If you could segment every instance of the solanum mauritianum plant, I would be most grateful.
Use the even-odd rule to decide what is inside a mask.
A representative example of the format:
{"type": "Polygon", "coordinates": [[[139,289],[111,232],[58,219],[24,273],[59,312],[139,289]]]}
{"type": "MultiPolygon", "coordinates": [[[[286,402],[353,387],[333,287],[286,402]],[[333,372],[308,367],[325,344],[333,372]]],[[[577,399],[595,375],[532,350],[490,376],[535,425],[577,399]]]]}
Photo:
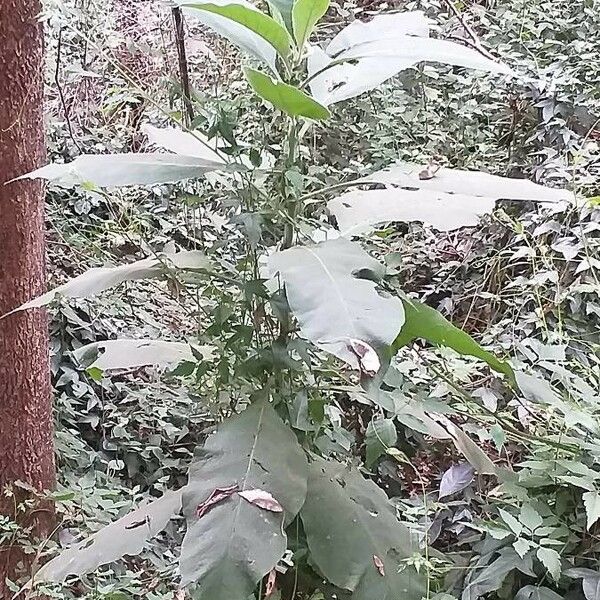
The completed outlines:
{"type": "MultiPolygon", "coordinates": [[[[369,400],[393,413],[393,390],[379,388],[396,351],[418,337],[484,360],[512,386],[516,381],[511,367],[488,352],[430,307],[385,293],[385,267],[354,239],[382,222],[420,220],[442,231],[476,223],[478,216],[492,210],[498,198],[550,201],[568,199],[568,194],[525,181],[399,162],[365,179],[303,193],[307,133],[329,120],[336,104],[372,90],[401,71],[427,61],[490,72],[497,77],[516,77],[511,69],[470,48],[430,36],[430,22],[421,12],[382,13],[368,22],[353,21],[325,45],[311,43],[317,25],[329,8],[328,0],[272,0],[267,15],[245,0],[205,2],[177,1],[183,11],[225,37],[249,59],[243,74],[280,136],[280,152],[262,188],[253,175],[262,169],[224,153],[196,129],[146,127],[150,143],[169,152],[81,156],[69,164],[50,164],[24,177],[41,177],[63,186],[81,185],[94,188],[155,184],[201,178],[209,171],[223,172],[242,198],[236,218],[243,221],[259,214],[269,219],[272,243],[248,243],[248,259],[228,268],[199,250],[162,253],[132,264],[89,271],[16,310],[35,309],[59,296],[89,296],[129,280],[151,277],[172,277],[185,287],[236,286],[249,270],[254,275],[252,291],[245,287],[248,319],[228,330],[245,332],[248,354],[234,371],[219,372],[220,385],[237,389],[235,410],[208,438],[191,465],[188,484],[135,511],[50,561],[36,574],[35,581],[60,581],[140,551],[146,541],[164,528],[173,515],[182,511],[188,527],[179,559],[181,580],[199,600],[244,600],[256,593],[291,598],[296,590],[280,562],[291,547],[294,577],[306,594],[316,590],[362,600],[419,599],[433,592],[428,570],[413,566],[427,561],[428,547],[414,539],[383,491],[357,467],[338,460],[322,434],[328,426],[322,408],[304,393],[308,384],[317,385],[318,364],[329,357],[355,374],[369,400]],[[315,202],[328,196],[327,209],[337,222],[337,231],[308,218],[315,202]]],[[[182,363],[181,373],[192,372],[205,357],[193,344],[148,340],[113,340],[78,349],[77,355],[96,374],[122,366],[122,356],[139,364],[182,363]]],[[[480,473],[494,474],[494,465],[455,423],[421,414],[420,422],[434,437],[441,429],[480,473]]],[[[385,452],[396,440],[388,418],[371,425],[371,437],[385,452]]],[[[223,349],[225,327],[210,326],[203,335],[223,349]]]]}

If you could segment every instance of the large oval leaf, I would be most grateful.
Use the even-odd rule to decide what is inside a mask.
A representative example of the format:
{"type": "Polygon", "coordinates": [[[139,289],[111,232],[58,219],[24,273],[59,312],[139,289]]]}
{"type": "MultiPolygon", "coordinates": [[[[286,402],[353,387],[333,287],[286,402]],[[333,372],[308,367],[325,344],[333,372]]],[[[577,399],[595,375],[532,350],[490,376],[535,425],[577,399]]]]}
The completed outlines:
{"type": "MultiPolygon", "coordinates": [[[[276,60],[276,49],[260,35],[231,19],[216,13],[188,7],[190,0],[174,0],[186,13],[212,29],[218,34],[224,37],[243,51],[269,66],[273,73],[277,75],[276,60]]],[[[250,10],[258,11],[251,3],[244,0],[214,0],[210,3],[218,6],[237,5],[242,6],[250,10]]]]}
{"type": "Polygon", "coordinates": [[[513,74],[508,67],[484,57],[477,51],[449,41],[429,38],[429,25],[422,12],[412,12],[377,16],[368,23],[354,22],[339,33],[327,47],[326,52],[318,51],[309,64],[310,87],[313,96],[322,104],[327,105],[357,96],[378,86],[401,71],[424,61],[437,62],[498,73],[513,74]]]}
{"type": "Polygon", "coordinates": [[[436,165],[428,166],[399,162],[364,179],[365,185],[372,183],[382,183],[392,187],[380,190],[352,190],[328,202],[328,209],[334,214],[343,235],[355,235],[369,230],[379,223],[398,221],[423,221],[442,231],[449,231],[460,227],[476,225],[480,216],[489,213],[494,209],[496,200],[503,199],[524,200],[546,202],[571,201],[575,198],[570,191],[546,187],[527,180],[503,177],[482,172],[443,168],[436,165]]]}
{"type": "Polygon", "coordinates": [[[404,322],[404,313],[402,302],[395,298],[385,298],[377,293],[375,283],[370,280],[356,278],[353,274],[359,271],[369,271],[375,276],[383,275],[383,266],[364,251],[359,245],[341,238],[311,246],[298,246],[272,255],[269,260],[269,269],[274,276],[278,272],[285,285],[286,294],[291,309],[298,321],[302,335],[324,350],[333,354],[355,368],[369,371],[364,362],[367,355],[361,352],[360,344],[376,351],[389,346],[397,336],[404,322]]]}
{"type": "Polygon", "coordinates": [[[383,57],[400,58],[409,61],[414,65],[423,62],[435,62],[490,72],[499,74],[514,75],[513,71],[505,65],[487,58],[477,51],[462,45],[441,39],[403,35],[395,38],[365,42],[346,50],[336,57],[336,60],[359,60],[365,58],[379,58],[383,57]]]}
{"type": "Polygon", "coordinates": [[[293,86],[274,80],[268,76],[258,71],[247,68],[244,72],[252,88],[258,95],[271,104],[291,116],[300,116],[315,120],[323,120],[331,117],[328,109],[323,106],[306,94],[293,86]]]}
{"type": "Polygon", "coordinates": [[[329,5],[329,0],[296,0],[293,7],[292,18],[294,35],[299,48],[303,47],[305,43],[309,38],[317,22],[324,16],[328,9],[329,5]]]}
{"type": "Polygon", "coordinates": [[[480,217],[493,211],[495,204],[494,199],[456,194],[419,190],[383,189],[385,190],[352,190],[328,202],[327,208],[336,218],[339,230],[343,236],[357,235],[370,230],[377,224],[396,221],[403,222],[419,221],[424,222],[441,231],[449,231],[465,226],[477,225],[480,217]]]}
{"type": "Polygon", "coordinates": [[[382,557],[374,555],[371,565],[365,570],[352,595],[352,600],[420,600],[427,597],[425,587],[420,579],[414,572],[412,566],[406,566],[403,561],[404,555],[393,548],[382,557]]]}
{"type": "Polygon", "coordinates": [[[172,517],[181,511],[181,490],[165,493],[162,497],[130,512],[126,515],[93,535],[67,549],[46,564],[35,574],[34,581],[39,582],[47,581],[59,583],[71,574],[80,575],[93,571],[99,566],[113,562],[125,556],[139,554],[147,542],[165,528],[172,517]]]}
{"type": "Polygon", "coordinates": [[[396,350],[408,344],[418,338],[424,339],[432,343],[450,348],[462,355],[469,355],[484,361],[494,370],[505,375],[512,381],[514,380],[514,373],[510,365],[506,362],[499,360],[496,356],[479,345],[469,334],[455,326],[443,316],[440,312],[425,304],[414,300],[405,299],[403,303],[405,312],[405,323],[393,345],[396,350]]]}
{"type": "Polygon", "coordinates": [[[177,154],[201,158],[217,163],[226,164],[222,157],[218,154],[215,148],[214,143],[195,130],[194,133],[185,132],[179,129],[169,127],[165,128],[158,128],[148,124],[142,125],[142,130],[146,135],[150,144],[177,154]]]}
{"type": "Polygon", "coordinates": [[[211,263],[201,251],[183,251],[178,253],[168,254],[155,258],[150,258],[115,267],[99,267],[93,268],[42,295],[27,302],[9,313],[34,308],[45,306],[60,296],[75,298],[87,297],[95,295],[124,282],[160,276],[168,272],[169,268],[188,270],[210,269],[211,263]]]}
{"type": "Polygon", "coordinates": [[[400,562],[418,551],[418,546],[412,538],[408,529],[397,520],[394,510],[382,489],[373,482],[365,479],[355,468],[348,468],[341,464],[316,458],[309,464],[309,480],[307,498],[300,514],[304,527],[312,561],[323,575],[336,586],[357,592],[356,598],[401,598],[405,600],[420,600],[424,592],[423,577],[411,566],[400,562]],[[367,594],[365,579],[381,581],[377,588],[387,590],[383,595],[367,594]],[[394,596],[389,594],[398,585],[394,596]]]}
{"type": "Polygon", "coordinates": [[[365,178],[365,182],[381,183],[406,188],[438,191],[447,193],[490,198],[497,200],[506,199],[548,202],[573,201],[575,196],[568,190],[549,187],[534,183],[526,179],[509,178],[478,171],[471,171],[434,166],[421,165],[399,161],[390,166],[365,178]]]}
{"type": "Polygon", "coordinates": [[[425,37],[429,35],[430,22],[422,11],[407,11],[398,13],[382,14],[376,16],[368,22],[363,22],[359,20],[355,20],[340,31],[329,43],[326,48],[327,54],[332,57],[336,57],[349,50],[361,44],[385,40],[392,41],[399,36],[405,35],[425,37]]]}
{"type": "Polygon", "coordinates": [[[290,35],[285,28],[278,24],[275,20],[251,6],[235,2],[224,4],[219,4],[212,2],[191,2],[185,5],[186,7],[200,11],[206,11],[226,18],[243,26],[261,37],[271,45],[281,56],[285,58],[290,54],[292,42],[290,35]]]}
{"type": "MultiPolygon", "coordinates": [[[[87,344],[75,350],[72,354],[77,363],[87,368],[95,368],[105,371],[109,371],[147,366],[165,367],[185,361],[195,361],[195,356],[189,344],[181,342],[147,339],[126,339],[108,340],[87,344]]],[[[201,353],[204,358],[211,358],[213,348],[205,346],[196,349],[196,354],[201,353]]]]}
{"type": "Polygon", "coordinates": [[[64,164],[50,164],[17,178],[42,178],[64,187],[83,185],[109,188],[133,185],[148,185],[172,182],[201,177],[206,172],[226,169],[225,163],[194,156],[154,153],[124,153],[120,154],[82,155],[71,162],[64,164]]]}
{"type": "Polygon", "coordinates": [[[308,61],[310,81],[309,85],[312,96],[322,104],[326,106],[352,98],[374,89],[400,72],[413,66],[410,61],[400,58],[387,57],[367,58],[351,62],[336,62],[319,48],[312,48],[308,61]]]}
{"type": "Polygon", "coordinates": [[[294,435],[267,402],[260,401],[252,405],[241,414],[222,423],[215,434],[210,436],[190,470],[190,480],[183,497],[183,505],[188,527],[181,551],[180,570],[184,584],[197,582],[198,590],[195,596],[198,600],[220,598],[231,600],[245,600],[252,592],[257,582],[273,568],[283,555],[287,546],[282,526],[293,519],[304,502],[307,484],[307,460],[294,435]],[[238,492],[255,492],[246,498],[257,496],[269,497],[283,508],[284,514],[263,508],[240,496],[238,492]]]}

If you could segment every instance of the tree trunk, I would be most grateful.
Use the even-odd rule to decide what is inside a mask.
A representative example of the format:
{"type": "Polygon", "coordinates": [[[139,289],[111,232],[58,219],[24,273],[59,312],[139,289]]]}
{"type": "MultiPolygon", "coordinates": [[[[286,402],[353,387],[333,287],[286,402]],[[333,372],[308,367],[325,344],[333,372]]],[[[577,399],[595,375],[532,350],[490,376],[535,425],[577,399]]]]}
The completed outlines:
{"type": "MultiPolygon", "coordinates": [[[[0,0],[0,316],[45,290],[44,199],[42,185],[37,181],[6,182],[38,167],[45,162],[43,119],[43,29],[36,19],[41,10],[40,0],[0,0]]],[[[26,536],[46,536],[52,528],[52,506],[46,502],[37,503],[35,492],[52,488],[55,476],[47,323],[45,312],[34,310],[15,314],[0,320],[0,513],[17,521],[26,536]],[[21,501],[33,498],[25,510],[16,508],[21,501]],[[5,494],[8,487],[14,492],[12,496],[5,494]]],[[[19,548],[16,535],[7,535],[0,526],[0,598],[11,598],[4,581],[29,574],[35,554],[25,554],[19,548]]]]}

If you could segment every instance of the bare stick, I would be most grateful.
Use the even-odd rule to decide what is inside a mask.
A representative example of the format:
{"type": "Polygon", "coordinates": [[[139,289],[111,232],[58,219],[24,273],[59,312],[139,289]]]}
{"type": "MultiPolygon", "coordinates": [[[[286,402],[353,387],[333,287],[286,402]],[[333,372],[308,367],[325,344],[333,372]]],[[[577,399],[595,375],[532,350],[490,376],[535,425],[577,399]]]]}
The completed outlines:
{"type": "Polygon", "coordinates": [[[488,59],[496,61],[497,59],[481,45],[479,38],[472,28],[467,24],[464,17],[454,4],[453,0],[443,0],[444,4],[446,4],[457,18],[467,34],[471,39],[472,44],[475,49],[488,59]]]}
{"type": "Polygon", "coordinates": [[[180,7],[174,7],[172,11],[175,27],[175,40],[177,49],[182,95],[189,126],[192,123],[194,116],[193,106],[191,100],[189,76],[187,59],[185,45],[185,38],[182,13],[180,7]]]}
{"type": "Polygon", "coordinates": [[[60,80],[61,53],[62,47],[62,26],[59,30],[57,44],[56,66],[54,74],[54,79],[60,100],[70,137],[80,152],[83,151],[74,135],[70,117],[69,109],[67,105],[60,80]]]}

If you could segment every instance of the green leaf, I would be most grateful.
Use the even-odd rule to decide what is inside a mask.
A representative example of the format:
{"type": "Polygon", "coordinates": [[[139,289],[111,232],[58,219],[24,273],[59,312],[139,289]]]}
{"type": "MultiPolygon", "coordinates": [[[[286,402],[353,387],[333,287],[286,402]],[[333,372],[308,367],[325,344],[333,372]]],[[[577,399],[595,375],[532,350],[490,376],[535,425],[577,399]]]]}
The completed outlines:
{"type": "Polygon", "coordinates": [[[280,110],[291,116],[300,116],[315,120],[324,120],[330,117],[328,109],[323,106],[306,94],[293,86],[274,80],[271,77],[253,69],[245,68],[244,72],[253,90],[262,98],[280,110]]]}
{"type": "Polygon", "coordinates": [[[519,590],[513,600],[563,600],[563,597],[546,587],[529,585],[524,587],[519,590]]]}
{"type": "MultiPolygon", "coordinates": [[[[190,346],[186,343],[147,339],[118,339],[92,343],[82,346],[72,353],[75,360],[80,364],[88,367],[88,372],[93,368],[107,371],[148,366],[165,367],[184,361],[193,361],[195,357],[190,346]]],[[[200,349],[205,360],[212,357],[211,348],[205,346],[200,349]]]]}
{"type": "Polygon", "coordinates": [[[600,578],[600,572],[592,569],[581,567],[575,567],[573,568],[569,568],[564,571],[565,575],[572,578],[600,578]]]}
{"type": "Polygon", "coordinates": [[[561,561],[559,553],[554,549],[543,547],[539,547],[536,554],[538,558],[555,580],[559,579],[561,571],[561,561]]]}
{"type": "Polygon", "coordinates": [[[596,491],[590,491],[583,494],[583,499],[587,517],[587,529],[589,530],[592,526],[600,517],[600,494],[596,491]]]}
{"type": "Polygon", "coordinates": [[[165,528],[172,517],[180,512],[182,500],[181,490],[166,493],[160,498],[136,509],[84,540],[68,548],[56,557],[42,566],[35,576],[36,582],[45,581],[59,583],[70,575],[81,575],[92,571],[102,565],[116,561],[126,555],[132,556],[140,553],[147,542],[165,528]]]}
{"type": "Polygon", "coordinates": [[[595,485],[593,481],[586,477],[564,475],[560,476],[557,476],[557,479],[562,482],[568,483],[569,485],[582,488],[591,492],[595,491],[595,485]]]}
{"type": "Polygon", "coordinates": [[[368,424],[365,437],[366,451],[366,465],[369,469],[380,456],[386,453],[388,448],[395,446],[397,439],[397,432],[392,419],[374,419],[368,424]]]}
{"type": "Polygon", "coordinates": [[[250,6],[234,2],[223,5],[214,3],[196,2],[190,2],[186,7],[201,11],[205,11],[216,14],[229,19],[243,26],[261,37],[274,47],[281,57],[287,58],[290,53],[292,41],[290,36],[286,29],[277,23],[274,19],[250,6]]]}
{"type": "Polygon", "coordinates": [[[526,399],[532,402],[549,405],[554,407],[564,415],[565,427],[570,428],[576,425],[582,425],[590,431],[596,434],[600,431],[597,418],[591,414],[589,410],[582,410],[573,402],[565,401],[553,388],[550,381],[534,375],[519,371],[514,372],[516,383],[526,399]]]}
{"type": "Polygon", "coordinates": [[[543,524],[543,519],[539,513],[529,504],[523,504],[520,511],[519,520],[529,531],[533,532],[543,524]]]}
{"type": "Polygon", "coordinates": [[[90,367],[86,369],[86,372],[91,379],[97,382],[101,382],[103,378],[103,374],[102,370],[96,367],[90,367]]]}
{"type": "Polygon", "coordinates": [[[487,531],[491,537],[497,540],[502,540],[510,536],[511,532],[505,529],[497,528],[488,526],[487,531]]]}
{"type": "Polygon", "coordinates": [[[377,293],[375,283],[370,280],[357,278],[353,274],[360,271],[369,272],[372,277],[382,276],[384,270],[383,265],[368,255],[359,245],[340,238],[310,246],[298,246],[273,254],[269,259],[269,270],[274,277],[278,274],[284,284],[289,305],[300,326],[301,334],[319,347],[343,360],[354,368],[371,375],[378,371],[380,367],[377,351],[387,350],[402,326],[404,319],[402,302],[395,298],[384,298],[377,293]]]}
{"type": "Polygon", "coordinates": [[[375,88],[401,71],[412,67],[421,62],[437,62],[492,72],[515,75],[506,65],[490,60],[475,50],[453,42],[429,37],[429,24],[421,11],[406,12],[378,15],[366,24],[356,20],[341,31],[328,45],[325,52],[320,51],[318,60],[309,62],[310,85],[313,95],[326,105],[357,96],[375,88]]]}
{"type": "Polygon", "coordinates": [[[507,376],[510,381],[514,381],[514,372],[508,363],[499,360],[490,352],[484,349],[468,334],[451,323],[435,309],[415,300],[403,299],[405,314],[405,323],[393,345],[395,351],[420,337],[432,343],[448,347],[461,354],[473,356],[484,361],[494,370],[507,376]]]}
{"type": "MultiPolygon", "coordinates": [[[[176,4],[182,8],[186,13],[212,29],[218,34],[224,37],[243,51],[269,66],[273,73],[277,75],[276,60],[277,53],[273,45],[264,38],[245,26],[229,18],[213,12],[189,7],[190,0],[175,0],[176,4]]],[[[251,3],[244,0],[213,0],[212,5],[221,6],[241,6],[249,10],[258,11],[251,3]]]]}
{"type": "Polygon", "coordinates": [[[427,190],[409,190],[389,188],[376,190],[353,190],[329,201],[327,205],[328,210],[335,216],[340,233],[345,237],[354,236],[372,230],[374,226],[382,223],[418,221],[428,223],[435,229],[441,231],[450,231],[461,227],[478,225],[481,216],[492,212],[495,207],[495,199],[439,192],[434,194],[427,190]]]}
{"type": "Polygon", "coordinates": [[[490,434],[498,452],[501,452],[504,445],[506,441],[506,434],[503,429],[501,425],[495,424],[490,427],[490,434]]]}
{"type": "Polygon", "coordinates": [[[600,577],[587,577],[583,579],[582,586],[583,590],[586,600],[600,600],[600,577]]]}
{"type": "Polygon", "coordinates": [[[420,600],[421,584],[414,574],[414,567],[402,563],[402,557],[396,550],[392,549],[383,557],[373,556],[372,564],[368,566],[359,581],[352,595],[352,600],[420,600]]]}
{"type": "Polygon", "coordinates": [[[294,0],[267,0],[268,4],[270,5],[272,14],[274,9],[278,12],[281,18],[289,32],[293,32],[292,17],[292,12],[294,0]]]}
{"type": "Polygon", "coordinates": [[[198,157],[175,154],[149,153],[122,153],[120,154],[85,154],[66,164],[49,164],[17,178],[22,179],[27,178],[31,179],[40,178],[45,179],[63,187],[71,187],[76,186],[108,188],[135,185],[151,185],[159,183],[167,183],[202,177],[204,173],[217,170],[227,170],[227,166],[222,162],[198,157]]]}
{"type": "MultiPolygon", "coordinates": [[[[568,190],[544,186],[525,179],[505,177],[479,171],[474,171],[434,166],[397,161],[384,169],[376,172],[364,179],[365,182],[377,183],[392,186],[467,196],[477,197],[481,199],[488,198],[496,200],[507,199],[536,201],[549,203],[574,200],[573,193],[568,190]]],[[[443,213],[447,217],[453,216],[443,213]]]]}
{"type": "Polygon", "coordinates": [[[386,573],[391,576],[396,572],[398,576],[394,581],[402,590],[408,590],[401,596],[406,600],[421,600],[423,592],[423,577],[418,574],[413,567],[407,567],[399,572],[402,560],[419,551],[407,528],[397,520],[395,511],[384,492],[374,482],[367,480],[354,468],[348,468],[341,464],[314,457],[309,466],[309,480],[307,498],[300,514],[304,526],[312,562],[331,583],[342,588],[352,590],[365,588],[359,583],[368,571],[376,571],[374,556],[387,563],[386,573]]]}
{"type": "Polygon", "coordinates": [[[303,389],[302,391],[298,392],[292,401],[288,404],[288,408],[290,419],[290,424],[297,430],[305,432],[312,432],[317,431],[319,427],[310,416],[310,402],[306,393],[303,389]]]}
{"type": "Polygon", "coordinates": [[[198,131],[188,132],[172,127],[158,128],[148,124],[144,124],[141,129],[147,137],[150,144],[176,154],[201,158],[217,163],[226,164],[221,155],[217,153],[215,142],[209,139],[198,131]]]}
{"type": "Polygon", "coordinates": [[[307,465],[306,458],[293,433],[283,422],[268,402],[260,401],[253,404],[239,415],[222,423],[214,434],[209,437],[190,469],[190,480],[183,497],[184,512],[188,525],[181,552],[180,570],[184,584],[198,582],[197,599],[226,598],[230,600],[245,600],[252,592],[257,582],[275,566],[285,551],[287,543],[282,527],[293,519],[304,502],[307,482],[307,465]],[[239,496],[236,491],[268,493],[283,509],[283,514],[263,509],[239,496]]]}
{"type": "Polygon", "coordinates": [[[95,295],[120,284],[124,282],[157,277],[168,274],[170,268],[185,270],[204,270],[211,267],[211,263],[201,251],[183,251],[175,253],[162,255],[158,258],[149,258],[116,267],[98,267],[90,269],[80,275],[11,311],[13,312],[45,306],[60,296],[72,298],[83,298],[95,295]]]}
{"type": "Polygon", "coordinates": [[[522,524],[512,514],[507,511],[503,509],[499,508],[498,511],[502,519],[508,526],[517,537],[521,535],[523,528],[522,524]]]}
{"type": "Polygon", "coordinates": [[[465,581],[467,583],[462,596],[462,600],[476,600],[490,592],[500,589],[507,575],[512,571],[516,569],[520,570],[524,573],[533,577],[535,574],[531,569],[531,555],[526,555],[523,560],[512,547],[500,549],[498,558],[490,562],[490,554],[481,556],[476,563],[465,581]]]}
{"type": "Polygon", "coordinates": [[[479,474],[488,474],[492,475],[496,474],[496,468],[494,464],[483,450],[459,427],[448,419],[443,419],[443,423],[446,430],[449,434],[455,446],[463,455],[475,469],[479,474]]]}
{"type": "Polygon", "coordinates": [[[299,48],[303,47],[305,43],[309,38],[316,24],[325,14],[329,7],[329,0],[296,0],[293,6],[292,18],[294,35],[299,48]]]}
{"type": "Polygon", "coordinates": [[[385,184],[387,189],[350,191],[328,202],[328,209],[335,216],[342,235],[346,236],[355,235],[368,231],[380,223],[399,221],[403,222],[422,221],[441,231],[447,231],[477,224],[480,216],[492,212],[498,199],[514,199],[547,202],[555,202],[574,199],[572,192],[543,186],[524,179],[502,177],[482,172],[443,168],[436,165],[421,165],[400,161],[363,179],[365,185],[374,183],[385,184]]]}
{"type": "Polygon", "coordinates": [[[515,550],[519,555],[522,559],[526,555],[529,550],[532,544],[527,540],[523,538],[519,538],[512,545],[515,550]]]}

